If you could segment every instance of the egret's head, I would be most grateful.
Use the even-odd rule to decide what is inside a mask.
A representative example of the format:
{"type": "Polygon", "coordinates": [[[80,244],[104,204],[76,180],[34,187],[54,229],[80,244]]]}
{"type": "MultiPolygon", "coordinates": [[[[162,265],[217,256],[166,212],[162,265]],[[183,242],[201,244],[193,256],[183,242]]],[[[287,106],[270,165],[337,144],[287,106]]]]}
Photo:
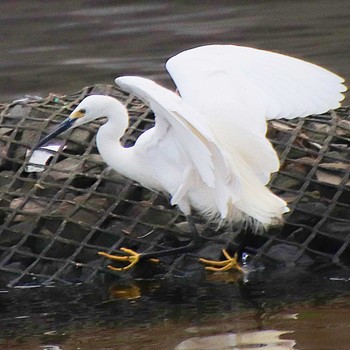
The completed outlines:
{"type": "Polygon", "coordinates": [[[72,127],[76,127],[100,118],[109,117],[118,114],[118,107],[124,109],[124,107],[119,101],[114,98],[110,96],[100,95],[92,95],[87,97],[75,108],[67,119],[72,121],[72,127]]]}
{"type": "Polygon", "coordinates": [[[125,107],[118,101],[114,98],[109,96],[101,95],[92,95],[85,98],[72,112],[58,127],[41,140],[38,143],[33,149],[37,149],[58,135],[69,129],[76,127],[100,118],[107,117],[107,118],[113,115],[118,115],[118,108],[122,113],[125,107]]]}

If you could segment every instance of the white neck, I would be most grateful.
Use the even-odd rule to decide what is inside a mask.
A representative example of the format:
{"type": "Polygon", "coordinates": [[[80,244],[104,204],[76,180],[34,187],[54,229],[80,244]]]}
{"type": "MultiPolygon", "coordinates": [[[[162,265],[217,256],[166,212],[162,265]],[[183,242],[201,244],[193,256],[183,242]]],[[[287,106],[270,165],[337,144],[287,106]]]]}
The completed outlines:
{"type": "Polygon", "coordinates": [[[119,141],[124,134],[128,125],[129,119],[127,111],[124,106],[123,106],[117,101],[118,105],[112,105],[106,116],[108,119],[107,123],[100,127],[96,137],[96,142],[99,152],[106,163],[115,170],[127,177],[132,178],[132,173],[130,168],[132,165],[132,148],[124,148],[119,141]]]}

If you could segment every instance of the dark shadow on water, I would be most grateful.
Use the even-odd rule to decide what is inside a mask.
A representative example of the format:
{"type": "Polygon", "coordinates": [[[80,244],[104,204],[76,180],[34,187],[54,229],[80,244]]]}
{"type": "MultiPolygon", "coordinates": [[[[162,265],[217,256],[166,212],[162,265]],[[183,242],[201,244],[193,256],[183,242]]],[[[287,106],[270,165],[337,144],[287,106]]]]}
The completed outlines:
{"type": "Polygon", "coordinates": [[[250,274],[248,281],[237,280],[229,273],[221,274],[209,274],[206,282],[198,283],[185,279],[170,281],[149,281],[117,282],[109,277],[109,281],[101,279],[96,284],[65,287],[61,286],[6,289],[0,290],[0,337],[20,337],[39,334],[58,329],[62,331],[77,328],[82,329],[93,326],[100,327],[111,325],[118,328],[152,325],[169,320],[173,322],[189,322],[194,324],[215,316],[226,317],[233,314],[253,314],[256,321],[256,329],[260,329],[261,316],[270,310],[281,308],[298,303],[307,303],[313,305],[321,305],[336,297],[349,294],[349,274],[342,271],[330,271],[314,274],[292,268],[284,269],[277,271],[267,271],[250,274]]]}

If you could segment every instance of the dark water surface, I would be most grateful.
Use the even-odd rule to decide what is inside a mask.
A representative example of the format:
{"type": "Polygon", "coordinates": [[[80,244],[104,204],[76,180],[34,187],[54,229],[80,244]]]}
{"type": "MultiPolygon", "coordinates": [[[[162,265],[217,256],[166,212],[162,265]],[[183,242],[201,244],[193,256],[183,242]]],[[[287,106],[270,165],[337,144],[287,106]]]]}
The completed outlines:
{"type": "Polygon", "coordinates": [[[80,90],[83,86],[98,83],[113,83],[115,76],[132,74],[147,76],[169,85],[169,79],[164,69],[164,61],[175,53],[188,48],[210,43],[233,43],[277,51],[306,59],[332,70],[350,80],[350,25],[350,4],[348,0],[336,0],[282,1],[278,0],[262,1],[241,0],[231,1],[119,1],[65,0],[61,1],[17,0],[1,0],[0,5],[1,36],[0,47],[0,102],[7,102],[27,94],[46,96],[50,92],[69,94],[80,90]]]}
{"type": "Polygon", "coordinates": [[[208,275],[206,281],[198,282],[187,280],[168,281],[109,283],[105,281],[99,284],[65,287],[44,287],[25,289],[0,290],[0,345],[1,349],[40,349],[53,350],[66,349],[178,349],[216,350],[241,349],[290,350],[294,349],[323,350],[348,350],[350,342],[350,306],[349,279],[337,271],[313,274],[293,268],[257,273],[249,277],[249,281],[243,282],[230,273],[208,275]]]}
{"type": "MultiPolygon", "coordinates": [[[[350,81],[350,4],[349,0],[317,1],[124,1],[75,1],[1,0],[0,5],[1,34],[0,49],[0,102],[8,102],[26,94],[45,96],[50,92],[69,94],[96,83],[112,83],[115,76],[130,74],[144,75],[167,85],[171,84],[164,67],[165,59],[184,49],[210,43],[233,43],[274,50],[310,60],[334,71],[350,81]]],[[[0,349],[199,349],[290,349],[341,350],[350,349],[350,282],[347,273],[331,272],[324,274],[315,274],[289,269],[250,278],[247,283],[237,281],[230,275],[208,276],[208,280],[199,284],[188,281],[177,281],[171,285],[160,282],[144,283],[138,282],[108,287],[101,280],[101,286],[58,287],[25,289],[0,289],[0,349]]]]}

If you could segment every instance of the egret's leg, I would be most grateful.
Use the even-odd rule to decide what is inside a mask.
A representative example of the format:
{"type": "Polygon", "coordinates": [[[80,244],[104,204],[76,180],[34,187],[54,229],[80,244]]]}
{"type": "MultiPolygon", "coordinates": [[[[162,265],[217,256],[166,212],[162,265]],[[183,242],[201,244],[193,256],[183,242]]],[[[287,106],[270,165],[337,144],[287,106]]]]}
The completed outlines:
{"type": "MultiPolygon", "coordinates": [[[[98,252],[99,255],[111,260],[127,264],[126,266],[119,268],[108,264],[108,268],[114,271],[127,271],[136,265],[139,261],[147,259],[153,261],[157,261],[157,258],[170,255],[174,255],[189,252],[199,247],[202,241],[202,239],[197,230],[194,222],[191,216],[187,214],[186,218],[192,235],[192,240],[187,245],[175,248],[154,252],[138,253],[130,249],[124,248],[120,248],[121,251],[127,255],[113,255],[102,252],[98,252]]],[[[224,248],[223,253],[226,259],[222,261],[209,260],[200,257],[199,261],[206,265],[205,269],[209,271],[225,271],[234,269],[240,272],[243,272],[237,261],[237,253],[232,258],[224,248]]]]}
{"type": "Polygon", "coordinates": [[[192,243],[194,246],[198,247],[202,241],[202,237],[200,235],[197,230],[193,219],[191,215],[186,215],[186,219],[192,236],[192,240],[190,244],[192,243]]]}
{"type": "MultiPolygon", "coordinates": [[[[237,252],[232,258],[224,248],[223,253],[226,259],[222,261],[208,260],[209,259],[200,258],[199,261],[206,265],[205,269],[209,271],[227,271],[233,269],[237,270],[242,273],[243,271],[238,262],[236,257],[238,257],[237,252]]],[[[188,215],[186,218],[193,238],[192,241],[195,246],[199,246],[202,239],[199,234],[195,226],[192,216],[188,215]]]]}
{"type": "Polygon", "coordinates": [[[124,248],[120,248],[121,251],[127,255],[113,255],[103,252],[98,252],[99,255],[111,260],[127,264],[126,266],[119,268],[108,265],[108,268],[114,271],[126,271],[130,269],[142,260],[148,259],[155,262],[157,258],[170,255],[174,255],[188,252],[193,250],[200,246],[202,239],[199,234],[196,228],[193,220],[191,216],[187,214],[186,218],[192,235],[191,241],[187,245],[175,248],[158,251],[154,252],[138,253],[130,249],[124,248]]]}

